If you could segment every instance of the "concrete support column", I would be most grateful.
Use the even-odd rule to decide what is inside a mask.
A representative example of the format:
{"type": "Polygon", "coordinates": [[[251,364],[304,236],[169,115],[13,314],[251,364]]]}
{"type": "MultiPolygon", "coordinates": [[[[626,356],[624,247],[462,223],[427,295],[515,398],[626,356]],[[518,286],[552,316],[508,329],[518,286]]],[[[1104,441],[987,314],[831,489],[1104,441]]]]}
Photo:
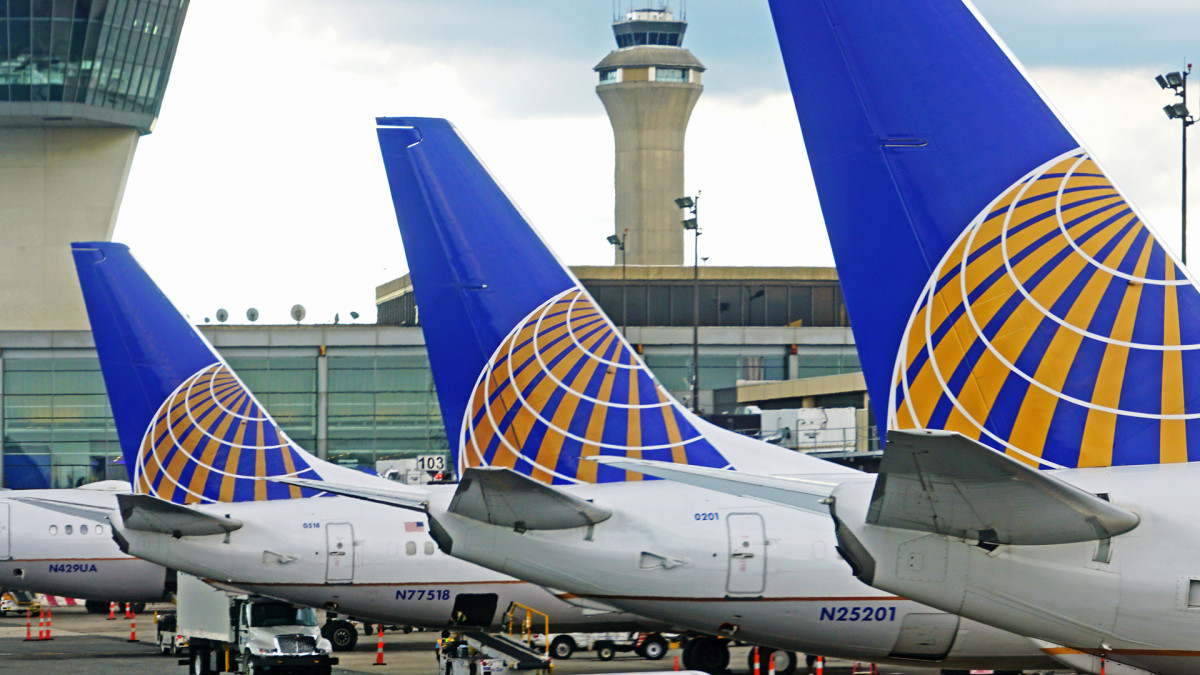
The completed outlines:
{"type": "Polygon", "coordinates": [[[674,200],[684,195],[684,144],[686,127],[692,111],[702,91],[702,85],[688,83],[629,82],[597,86],[597,91],[607,111],[614,131],[615,151],[615,231],[622,233],[628,228],[625,253],[628,265],[682,265],[684,256],[684,231],[681,226],[682,215],[674,200]]]}
{"type": "Polygon", "coordinates": [[[326,347],[322,346],[317,361],[317,387],[316,410],[316,451],[318,458],[325,460],[328,456],[328,360],[325,351],[326,347]]]}
{"type": "Polygon", "coordinates": [[[0,330],[85,330],[89,327],[70,252],[72,241],[110,241],[140,133],[132,128],[13,127],[0,129],[0,230],[5,231],[5,245],[0,248],[0,330]]]}

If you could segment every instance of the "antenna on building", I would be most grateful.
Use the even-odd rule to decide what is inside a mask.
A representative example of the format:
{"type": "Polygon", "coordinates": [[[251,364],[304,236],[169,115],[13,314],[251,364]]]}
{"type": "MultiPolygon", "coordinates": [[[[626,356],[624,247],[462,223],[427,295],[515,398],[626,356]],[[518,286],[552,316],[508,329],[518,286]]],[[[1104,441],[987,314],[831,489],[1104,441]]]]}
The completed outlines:
{"type": "Polygon", "coordinates": [[[223,308],[221,308],[216,311],[215,316],[217,321],[223,323],[227,321],[229,317],[228,311],[223,308]]]}
{"type": "Polygon", "coordinates": [[[256,308],[250,307],[246,312],[246,318],[251,322],[255,322],[259,317],[259,312],[256,308]]]}
{"type": "Polygon", "coordinates": [[[290,315],[295,322],[299,323],[306,317],[306,310],[301,304],[294,304],[290,311],[290,315]]]}

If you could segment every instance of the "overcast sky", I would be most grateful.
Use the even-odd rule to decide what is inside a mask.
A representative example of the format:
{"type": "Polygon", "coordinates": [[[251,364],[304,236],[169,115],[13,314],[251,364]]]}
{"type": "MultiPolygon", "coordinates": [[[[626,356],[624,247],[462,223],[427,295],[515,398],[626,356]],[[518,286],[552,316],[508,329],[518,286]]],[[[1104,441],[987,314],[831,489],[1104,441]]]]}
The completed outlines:
{"type": "MultiPolygon", "coordinates": [[[[308,322],[324,322],[353,310],[373,321],[375,286],[407,272],[373,128],[376,115],[444,116],[455,123],[560,256],[571,264],[609,264],[614,256],[604,239],[613,229],[613,140],[591,70],[612,48],[613,1],[365,0],[198,0],[191,5],[157,128],[139,145],[115,232],[178,304],[198,322],[224,306],[237,320],[253,305],[267,322],[285,322],[292,303],[308,307],[308,322]],[[197,263],[222,274],[195,274],[197,263]]],[[[690,26],[684,43],[709,69],[687,133],[686,191],[703,190],[701,254],[713,265],[832,265],[832,261],[765,0],[692,0],[685,5],[690,26]]],[[[1160,108],[1173,100],[1153,83],[1154,74],[1182,68],[1200,18],[1200,3],[1189,0],[977,0],[979,9],[1170,247],[1179,248],[1179,124],[1168,121],[1160,108]]]]}

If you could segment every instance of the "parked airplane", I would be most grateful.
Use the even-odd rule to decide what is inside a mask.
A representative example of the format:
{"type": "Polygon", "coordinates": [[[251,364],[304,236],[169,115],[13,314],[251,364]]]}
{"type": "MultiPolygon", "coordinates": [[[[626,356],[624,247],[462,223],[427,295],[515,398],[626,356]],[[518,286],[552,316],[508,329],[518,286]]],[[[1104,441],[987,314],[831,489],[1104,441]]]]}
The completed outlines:
{"type": "Polygon", "coordinates": [[[129,492],[129,485],[111,480],[79,488],[0,491],[0,587],[84,599],[89,610],[95,612],[108,611],[110,601],[140,603],[162,601],[174,587],[174,573],[160,566],[120,552],[107,526],[85,515],[49,510],[28,502],[23,498],[64,499],[91,505],[114,504],[116,492],[129,492]]]}
{"type": "MultiPolygon", "coordinates": [[[[1089,672],[1103,671],[1097,661],[1164,675],[1191,673],[1200,668],[1200,573],[1196,568],[1197,528],[1187,512],[1199,474],[1197,443],[1190,440],[1200,416],[1200,295],[1191,279],[1048,104],[973,8],[962,0],[915,0],[898,4],[859,0],[772,1],[772,11],[872,400],[887,407],[878,419],[889,440],[879,476],[851,478],[839,484],[828,499],[837,523],[838,548],[864,582],[953,612],[1093,655],[1089,672]]],[[[811,498],[811,490],[793,490],[779,501],[811,498]]]]}
{"type": "MultiPolygon", "coordinates": [[[[122,551],[221,584],[374,621],[428,627],[502,627],[506,608],[516,602],[548,614],[555,631],[662,629],[665,625],[619,612],[569,604],[543,588],[449,557],[435,548],[424,516],[413,512],[400,519],[392,508],[270,482],[265,476],[320,476],[382,489],[399,484],[320,460],[294,444],[199,332],[170,304],[122,244],[74,244],[73,251],[120,440],[134,491],[87,511],[59,495],[41,498],[29,492],[28,503],[108,520],[122,551]]],[[[354,630],[343,622],[342,631],[330,639],[352,639],[354,630]]]]}
{"type": "Polygon", "coordinates": [[[300,480],[287,481],[430,512],[433,538],[449,553],[610,606],[629,610],[714,636],[691,643],[683,656],[688,666],[718,671],[729,661],[725,636],[785,649],[867,660],[917,661],[949,667],[1052,667],[1052,662],[1029,641],[871,590],[854,580],[834,554],[832,520],[816,498],[800,518],[784,507],[661,481],[642,482],[639,475],[582,460],[598,453],[659,459],[681,469],[764,471],[793,475],[782,482],[830,486],[859,473],[714,427],[685,410],[658,384],[638,356],[565,267],[561,265],[446,121],[427,119],[382,119],[379,136],[412,276],[448,437],[456,439],[463,480],[452,499],[447,494],[399,494],[300,480]]]}

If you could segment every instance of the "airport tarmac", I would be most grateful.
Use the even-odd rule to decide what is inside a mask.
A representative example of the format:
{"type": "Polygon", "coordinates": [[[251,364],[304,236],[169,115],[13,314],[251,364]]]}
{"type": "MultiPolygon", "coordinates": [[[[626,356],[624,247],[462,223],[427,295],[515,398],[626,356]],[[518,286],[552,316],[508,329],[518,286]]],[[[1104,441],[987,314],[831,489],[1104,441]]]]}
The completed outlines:
{"type": "MultiPolygon", "coordinates": [[[[24,617],[0,618],[0,672],[31,675],[69,673],[92,675],[141,675],[155,673],[187,673],[186,667],[178,664],[178,657],[160,655],[155,645],[154,609],[167,610],[173,606],[165,604],[151,607],[132,622],[121,618],[110,622],[105,615],[90,615],[82,608],[58,608],[53,613],[52,640],[26,642],[26,621],[24,617]],[[131,623],[135,624],[138,642],[130,642],[131,623]]],[[[375,666],[377,640],[375,636],[361,636],[355,650],[338,654],[340,662],[333,673],[436,675],[434,648],[437,632],[384,632],[384,666],[375,666]]],[[[673,650],[661,661],[648,661],[632,655],[619,654],[611,661],[600,661],[590,652],[579,652],[572,659],[556,661],[554,675],[597,675],[602,673],[672,671],[678,650],[673,650]]],[[[746,673],[748,647],[732,649],[731,667],[732,673],[746,673]]],[[[939,671],[927,669],[882,667],[878,672],[885,675],[934,674],[939,671]]],[[[852,664],[836,661],[828,664],[825,671],[830,675],[846,675],[852,672],[852,664]]],[[[38,629],[36,615],[32,620],[32,634],[36,638],[38,629]]]]}

